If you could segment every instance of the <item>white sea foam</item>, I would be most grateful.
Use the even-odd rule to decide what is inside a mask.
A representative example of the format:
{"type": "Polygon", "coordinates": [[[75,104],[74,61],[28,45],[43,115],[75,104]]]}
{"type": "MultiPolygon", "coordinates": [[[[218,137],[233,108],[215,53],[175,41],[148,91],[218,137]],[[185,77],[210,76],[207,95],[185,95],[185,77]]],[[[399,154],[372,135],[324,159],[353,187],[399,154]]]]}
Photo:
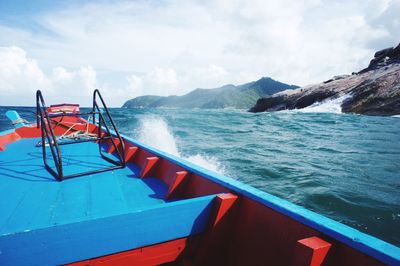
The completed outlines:
{"type": "Polygon", "coordinates": [[[207,156],[198,154],[195,155],[186,157],[184,158],[193,163],[201,166],[209,170],[223,174],[224,174],[224,167],[217,161],[215,157],[211,156],[207,156]]]}
{"type": "Polygon", "coordinates": [[[139,129],[138,140],[155,148],[173,155],[180,157],[180,154],[177,148],[176,142],[173,135],[170,130],[167,124],[161,117],[151,116],[145,116],[140,121],[140,125],[139,129]]]}
{"type": "Polygon", "coordinates": [[[182,155],[177,146],[176,140],[167,123],[164,119],[158,116],[146,116],[140,119],[140,124],[138,134],[138,140],[157,149],[187,160],[193,163],[201,166],[207,169],[223,174],[224,172],[224,168],[218,161],[215,157],[198,154],[190,155],[188,156],[182,155]]]}
{"type": "Polygon", "coordinates": [[[296,109],[297,112],[312,113],[342,113],[342,109],[341,106],[343,102],[347,99],[351,97],[351,95],[350,94],[346,94],[344,95],[334,99],[329,99],[321,102],[317,102],[313,104],[312,105],[302,109],[296,109]]]}

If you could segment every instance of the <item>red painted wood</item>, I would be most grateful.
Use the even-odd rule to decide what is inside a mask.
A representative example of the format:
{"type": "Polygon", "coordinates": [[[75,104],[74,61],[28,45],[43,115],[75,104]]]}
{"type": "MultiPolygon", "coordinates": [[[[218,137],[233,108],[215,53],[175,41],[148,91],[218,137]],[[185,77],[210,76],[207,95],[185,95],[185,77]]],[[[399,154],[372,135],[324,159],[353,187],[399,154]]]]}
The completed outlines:
{"type": "Polygon", "coordinates": [[[32,138],[41,137],[41,133],[40,128],[36,128],[36,125],[32,126],[26,126],[15,129],[15,132],[21,136],[23,138],[32,138]]]}
{"type": "Polygon", "coordinates": [[[57,105],[52,105],[46,109],[50,113],[79,113],[79,111],[80,109],[78,104],[61,104],[57,105]]]}
{"type": "MultiPolygon", "coordinates": [[[[241,202],[238,197],[230,193],[224,193],[217,196],[213,203],[212,213],[210,214],[208,230],[203,234],[193,237],[191,242],[189,242],[184,258],[190,258],[194,265],[235,265],[235,261],[230,258],[236,255],[229,252],[241,253],[241,249],[227,249],[234,235],[239,233],[235,227],[236,221],[239,220],[238,212],[241,202]]],[[[240,264],[243,265],[253,265],[251,264],[240,264]]]]}
{"type": "Polygon", "coordinates": [[[154,166],[157,162],[159,159],[159,157],[155,157],[156,156],[152,157],[147,157],[145,162],[142,168],[140,173],[140,177],[142,178],[146,177],[146,176],[154,166]]]}
{"type": "Polygon", "coordinates": [[[217,196],[215,200],[216,202],[215,204],[216,208],[214,218],[212,224],[213,228],[217,225],[230,209],[239,197],[231,193],[222,193],[218,195],[217,196]]]}
{"type": "Polygon", "coordinates": [[[170,262],[175,261],[185,248],[187,242],[187,238],[183,238],[175,240],[150,246],[127,251],[101,257],[73,263],[66,265],[73,266],[93,266],[97,265],[106,266],[116,266],[114,265],[122,266],[141,265],[145,266],[149,265],[157,265],[170,262]]]}
{"type": "MultiPolygon", "coordinates": [[[[86,119],[79,117],[71,117],[65,116],[67,117],[59,117],[51,118],[53,129],[55,131],[57,131],[57,133],[55,132],[56,135],[61,134],[59,135],[64,134],[67,130],[72,131],[71,133],[79,130],[86,131],[88,126],[88,122],[86,119]]],[[[90,125],[89,127],[89,132],[90,130],[90,125]]]]}
{"type": "Polygon", "coordinates": [[[180,171],[175,173],[175,178],[173,182],[169,187],[166,197],[167,199],[171,199],[173,197],[176,190],[183,182],[186,177],[187,177],[188,173],[187,171],[180,171]]]}
{"type": "Polygon", "coordinates": [[[211,181],[196,174],[191,174],[190,178],[188,178],[188,181],[186,185],[185,183],[185,190],[182,191],[179,196],[183,198],[190,198],[197,197],[214,194],[223,193],[230,193],[229,189],[212,181],[211,181]]]}
{"type": "Polygon", "coordinates": [[[298,240],[313,236],[317,236],[325,239],[331,243],[333,247],[326,256],[324,265],[381,265],[378,261],[341,243],[321,234],[317,231],[271,209],[260,203],[245,197],[241,197],[221,221],[208,233],[207,237],[200,236],[191,254],[197,265],[285,265],[292,265],[293,258],[298,240]]]}
{"type": "Polygon", "coordinates": [[[125,160],[125,162],[129,162],[133,157],[138,150],[139,148],[135,146],[129,146],[125,145],[126,149],[125,160]]]}
{"type": "MultiPolygon", "coordinates": [[[[115,152],[115,149],[114,145],[113,145],[111,140],[108,141],[109,147],[107,151],[107,153],[111,154],[111,153],[115,152]]],[[[117,138],[113,138],[114,142],[119,150],[120,140],[117,138]]]]}
{"type": "Polygon", "coordinates": [[[161,180],[161,181],[169,187],[174,182],[175,178],[176,172],[185,171],[185,169],[173,163],[168,160],[160,160],[157,164],[157,166],[154,170],[152,174],[154,176],[161,180]]]}
{"type": "Polygon", "coordinates": [[[6,149],[6,145],[8,145],[8,144],[18,140],[21,139],[21,136],[15,132],[13,132],[0,136],[0,151],[4,150],[6,149]]]}
{"type": "MultiPolygon", "coordinates": [[[[52,118],[53,123],[52,125],[54,133],[57,137],[63,134],[72,126],[73,126],[70,130],[70,134],[78,130],[82,130],[86,131],[87,127],[87,120],[79,117],[59,117],[57,118],[52,118]]],[[[19,134],[23,138],[34,138],[41,137],[41,129],[36,127],[36,124],[22,127],[16,129],[15,132],[19,134]]],[[[97,132],[97,127],[93,124],[89,124],[88,131],[91,132],[97,132]]]]}
{"type": "Polygon", "coordinates": [[[314,236],[299,240],[297,243],[292,264],[293,265],[305,266],[307,265],[314,266],[318,266],[322,264],[332,245],[328,242],[325,241],[318,237],[314,236]]]}
{"type": "Polygon", "coordinates": [[[133,157],[131,161],[139,167],[143,167],[146,162],[147,158],[150,157],[154,157],[155,155],[144,149],[140,148],[136,153],[134,157],[133,157]]]}

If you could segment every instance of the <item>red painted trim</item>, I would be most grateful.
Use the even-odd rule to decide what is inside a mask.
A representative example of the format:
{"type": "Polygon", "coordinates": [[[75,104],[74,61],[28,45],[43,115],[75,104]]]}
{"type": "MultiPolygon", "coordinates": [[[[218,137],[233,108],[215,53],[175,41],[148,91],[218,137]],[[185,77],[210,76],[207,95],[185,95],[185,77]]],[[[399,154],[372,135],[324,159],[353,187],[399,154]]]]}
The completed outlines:
{"type": "Polygon", "coordinates": [[[6,149],[6,145],[10,144],[11,143],[20,139],[21,139],[21,137],[18,133],[14,132],[13,132],[3,135],[0,136],[0,151],[2,151],[6,149]]]}
{"type": "Polygon", "coordinates": [[[215,227],[223,218],[239,197],[231,193],[222,193],[216,196],[216,208],[214,218],[212,223],[212,227],[215,227]]]}
{"type": "Polygon", "coordinates": [[[131,147],[124,146],[126,147],[125,162],[129,162],[133,157],[135,155],[139,148],[135,146],[129,146],[131,147]]]}
{"type": "Polygon", "coordinates": [[[66,103],[62,103],[60,104],[54,104],[50,105],[50,107],[54,107],[67,106],[71,106],[78,107],[81,105],[77,104],[66,103]]]}
{"type": "MultiPolygon", "coordinates": [[[[238,196],[228,193],[223,193],[216,196],[213,202],[212,211],[209,218],[208,230],[203,234],[195,236],[188,246],[187,258],[191,259],[194,265],[272,265],[258,259],[259,254],[255,257],[258,264],[246,258],[246,259],[252,263],[247,263],[244,261],[241,263],[236,263],[235,259],[242,254],[242,250],[235,245],[231,247],[233,238],[241,232],[240,228],[235,228],[236,223],[242,217],[238,216],[242,200],[238,200],[238,196]]],[[[247,238],[242,240],[247,240],[247,238]]]]}
{"type": "Polygon", "coordinates": [[[166,199],[168,199],[172,198],[176,190],[183,182],[185,178],[188,174],[188,172],[186,171],[178,171],[180,172],[176,172],[175,175],[173,183],[170,185],[166,196],[166,199]]]}
{"type": "MultiPolygon", "coordinates": [[[[88,121],[79,117],[59,117],[57,118],[52,118],[53,123],[52,124],[55,136],[59,136],[65,133],[69,128],[70,130],[68,134],[80,130],[86,130],[88,121]]],[[[26,126],[15,129],[15,132],[23,138],[36,138],[41,137],[41,129],[36,127],[36,123],[32,125],[26,126]]],[[[97,132],[97,128],[94,124],[89,124],[88,131],[92,133],[97,132]]]]}
{"type": "Polygon", "coordinates": [[[79,109],[79,104],[59,104],[55,105],[52,105],[46,110],[50,113],[79,113],[80,107],[79,109]]]}
{"type": "Polygon", "coordinates": [[[147,157],[145,161],[144,165],[141,170],[140,175],[141,178],[147,177],[146,176],[154,166],[157,162],[159,159],[159,157],[155,157],[155,156],[153,157],[147,157]]]}
{"type": "Polygon", "coordinates": [[[294,257],[292,265],[306,266],[307,265],[314,266],[318,266],[322,264],[328,252],[332,245],[329,243],[315,236],[307,238],[305,238],[297,241],[294,257]]]}
{"type": "Polygon", "coordinates": [[[40,128],[37,128],[35,123],[35,125],[33,126],[26,126],[18,128],[14,131],[18,134],[23,138],[36,138],[41,137],[41,133],[40,128]]]}
{"type": "Polygon", "coordinates": [[[145,164],[148,157],[154,157],[155,155],[144,149],[139,148],[139,149],[136,153],[134,157],[133,157],[131,161],[139,167],[143,167],[145,164]]]}
{"type": "Polygon", "coordinates": [[[182,238],[175,240],[150,246],[127,251],[122,252],[106,256],[73,263],[66,265],[73,266],[93,266],[97,265],[106,266],[116,266],[114,265],[122,266],[141,265],[145,266],[149,265],[158,265],[164,263],[175,261],[185,248],[187,243],[187,238],[182,238]]]}
{"type": "Polygon", "coordinates": [[[185,171],[185,169],[175,164],[168,160],[160,160],[153,172],[152,175],[156,177],[169,187],[174,181],[175,179],[176,172],[185,171]]]}
{"type": "MultiPolygon", "coordinates": [[[[114,152],[115,150],[115,149],[114,145],[113,145],[111,140],[108,141],[109,147],[109,148],[107,152],[110,154],[114,152]]],[[[115,138],[113,139],[117,147],[118,148],[120,144],[120,142],[118,138],[115,138]]]]}
{"type": "Polygon", "coordinates": [[[179,196],[183,198],[192,198],[197,197],[214,194],[225,193],[230,193],[229,189],[208,179],[204,178],[197,174],[191,174],[189,178],[184,190],[180,190],[180,194],[179,196]]]}

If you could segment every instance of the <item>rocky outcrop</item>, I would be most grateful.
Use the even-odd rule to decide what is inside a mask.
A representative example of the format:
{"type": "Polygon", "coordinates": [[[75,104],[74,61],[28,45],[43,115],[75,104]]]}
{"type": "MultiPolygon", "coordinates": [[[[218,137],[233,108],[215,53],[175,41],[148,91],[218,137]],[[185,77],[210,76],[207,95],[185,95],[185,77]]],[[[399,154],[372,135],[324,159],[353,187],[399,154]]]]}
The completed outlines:
{"type": "Polygon", "coordinates": [[[387,48],[376,52],[373,59],[370,62],[369,66],[365,69],[361,70],[359,73],[367,72],[368,71],[382,67],[389,65],[393,63],[399,63],[400,61],[400,43],[397,47],[393,48],[387,48]]]}
{"type": "Polygon", "coordinates": [[[276,111],[290,109],[299,109],[307,107],[317,103],[335,99],[345,95],[349,95],[343,102],[341,106],[343,112],[350,112],[369,115],[396,115],[400,114],[400,44],[394,48],[389,48],[376,52],[374,57],[367,68],[351,75],[346,75],[336,76],[322,83],[290,91],[286,91],[275,94],[269,97],[259,99],[256,104],[249,111],[253,112],[276,111]]]}

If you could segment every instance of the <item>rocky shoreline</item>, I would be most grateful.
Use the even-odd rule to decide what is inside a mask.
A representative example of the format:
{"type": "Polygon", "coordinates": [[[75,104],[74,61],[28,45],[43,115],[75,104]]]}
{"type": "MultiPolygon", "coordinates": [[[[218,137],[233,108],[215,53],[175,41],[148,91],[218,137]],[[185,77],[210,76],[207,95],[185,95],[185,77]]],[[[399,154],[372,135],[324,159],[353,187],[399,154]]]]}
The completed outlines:
{"type": "Polygon", "coordinates": [[[312,105],[316,103],[336,99],[345,95],[348,95],[342,103],[342,112],[348,112],[369,115],[379,115],[388,116],[400,114],[400,44],[394,48],[389,48],[376,52],[368,67],[359,72],[348,75],[335,76],[333,78],[318,84],[305,87],[294,90],[289,90],[277,93],[269,97],[260,98],[255,105],[248,111],[252,112],[266,112],[294,109],[301,109],[312,105]]]}

